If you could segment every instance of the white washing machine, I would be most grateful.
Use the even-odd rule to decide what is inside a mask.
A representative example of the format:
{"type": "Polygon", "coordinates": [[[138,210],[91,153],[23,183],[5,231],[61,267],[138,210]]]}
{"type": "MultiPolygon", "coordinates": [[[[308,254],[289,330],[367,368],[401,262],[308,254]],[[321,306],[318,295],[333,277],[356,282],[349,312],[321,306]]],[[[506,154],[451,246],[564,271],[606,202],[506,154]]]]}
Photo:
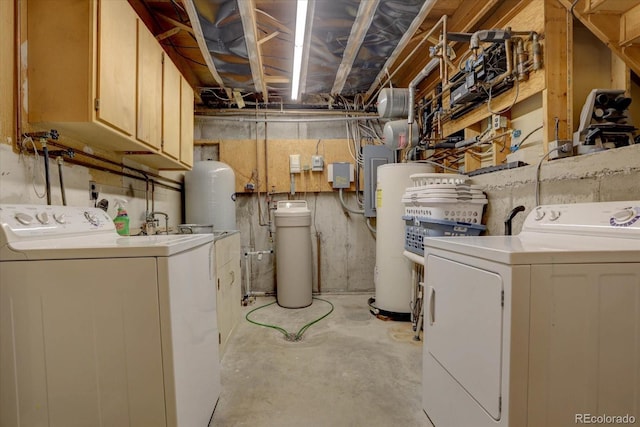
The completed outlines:
{"type": "Polygon", "coordinates": [[[213,235],[171,235],[136,237],[122,237],[117,234],[112,220],[101,209],[34,205],[0,205],[0,426],[159,426],[202,427],[207,425],[219,397],[220,385],[213,235]]]}
{"type": "Polygon", "coordinates": [[[626,417],[640,423],[640,201],[539,206],[529,214],[519,235],[433,238],[425,240],[425,292],[423,368],[423,409],[435,427],[489,426],[536,427],[564,427],[592,421],[622,421],[611,417],[626,417]]]}

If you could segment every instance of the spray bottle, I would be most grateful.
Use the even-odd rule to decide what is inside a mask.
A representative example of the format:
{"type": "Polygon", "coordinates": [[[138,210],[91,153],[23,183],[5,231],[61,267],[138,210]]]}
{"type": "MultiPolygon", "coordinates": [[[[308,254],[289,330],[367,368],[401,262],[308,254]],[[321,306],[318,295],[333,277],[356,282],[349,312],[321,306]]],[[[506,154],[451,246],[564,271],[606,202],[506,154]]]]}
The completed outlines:
{"type": "Polygon", "coordinates": [[[129,218],[125,208],[127,201],[124,199],[119,198],[115,198],[115,200],[117,211],[116,217],[114,219],[114,223],[117,231],[119,235],[124,236],[129,236],[129,218]]]}

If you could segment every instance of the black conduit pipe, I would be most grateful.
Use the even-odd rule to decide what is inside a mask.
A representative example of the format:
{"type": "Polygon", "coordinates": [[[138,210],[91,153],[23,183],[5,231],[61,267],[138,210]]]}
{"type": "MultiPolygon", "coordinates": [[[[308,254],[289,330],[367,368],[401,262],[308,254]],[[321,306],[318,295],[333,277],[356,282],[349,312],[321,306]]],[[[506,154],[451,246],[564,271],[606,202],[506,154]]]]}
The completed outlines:
{"type": "Polygon", "coordinates": [[[63,159],[60,155],[57,159],[60,188],[63,207],[67,205],[66,200],[66,196],[63,178],[63,159]]]}
{"type": "Polygon", "coordinates": [[[46,191],[47,205],[51,205],[51,187],[50,178],[49,159],[49,155],[46,140],[42,140],[42,146],[44,161],[45,173],[46,191]]]}

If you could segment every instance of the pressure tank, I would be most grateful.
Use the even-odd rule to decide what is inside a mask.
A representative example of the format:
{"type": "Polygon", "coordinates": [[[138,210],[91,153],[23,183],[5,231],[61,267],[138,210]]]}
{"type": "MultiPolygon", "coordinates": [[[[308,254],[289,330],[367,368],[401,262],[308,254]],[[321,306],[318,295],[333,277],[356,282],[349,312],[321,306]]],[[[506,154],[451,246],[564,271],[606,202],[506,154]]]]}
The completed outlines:
{"type": "Polygon", "coordinates": [[[408,117],[409,103],[409,89],[403,88],[383,88],[378,95],[377,103],[378,113],[381,118],[393,118],[408,117]]]}
{"type": "MultiPolygon", "coordinates": [[[[408,132],[409,127],[406,119],[402,120],[396,120],[387,122],[384,126],[383,131],[383,139],[386,146],[393,150],[407,148],[408,132]]],[[[419,140],[419,131],[416,121],[412,125],[413,130],[412,139],[410,146],[413,147],[417,145],[419,140]]]]}
{"type": "Polygon", "coordinates": [[[190,224],[198,224],[213,225],[215,230],[236,230],[235,187],[235,175],[230,165],[217,161],[201,161],[195,163],[191,171],[185,173],[185,206],[186,222],[190,224]]]}
{"type": "Polygon", "coordinates": [[[434,172],[434,167],[418,163],[397,163],[378,166],[377,172],[376,209],[377,214],[376,223],[376,262],[374,274],[375,294],[375,306],[390,315],[401,314],[411,313],[412,285],[411,273],[413,268],[412,262],[403,255],[405,239],[404,205],[401,200],[406,188],[414,185],[410,177],[413,174],[434,172]]]}

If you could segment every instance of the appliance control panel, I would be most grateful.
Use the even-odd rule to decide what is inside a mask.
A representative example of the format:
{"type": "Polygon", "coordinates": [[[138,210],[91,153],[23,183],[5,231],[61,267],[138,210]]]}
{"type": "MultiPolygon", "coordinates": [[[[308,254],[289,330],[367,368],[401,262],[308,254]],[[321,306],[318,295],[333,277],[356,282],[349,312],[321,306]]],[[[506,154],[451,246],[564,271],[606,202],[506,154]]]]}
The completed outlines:
{"type": "Polygon", "coordinates": [[[13,204],[0,204],[0,226],[7,241],[39,238],[62,237],[77,235],[89,235],[95,233],[115,233],[115,227],[112,219],[102,209],[90,207],[78,207],[64,206],[13,204]]]}
{"type": "Polygon", "coordinates": [[[534,208],[526,218],[523,227],[522,231],[562,233],[633,238],[640,239],[640,201],[622,201],[616,202],[580,203],[573,204],[543,205],[534,208]]]}

